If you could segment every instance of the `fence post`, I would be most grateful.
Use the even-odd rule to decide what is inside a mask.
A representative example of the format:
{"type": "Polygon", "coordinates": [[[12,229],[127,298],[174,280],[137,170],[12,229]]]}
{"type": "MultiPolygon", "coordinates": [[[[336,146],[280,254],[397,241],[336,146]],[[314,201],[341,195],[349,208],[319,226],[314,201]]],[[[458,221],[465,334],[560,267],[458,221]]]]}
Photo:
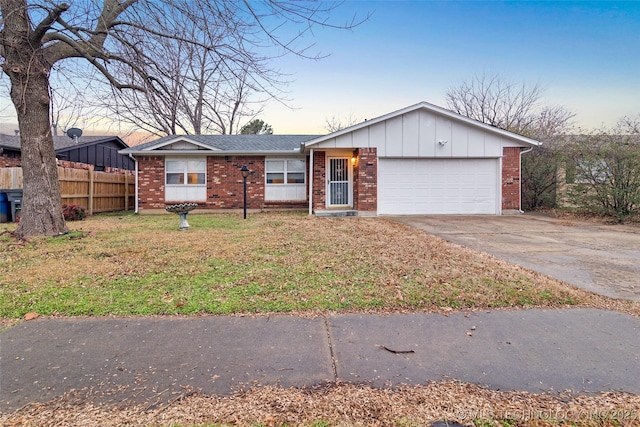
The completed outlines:
{"type": "Polygon", "coordinates": [[[93,215],[94,189],[94,166],[90,164],[89,171],[89,189],[88,210],[88,215],[93,215]]]}

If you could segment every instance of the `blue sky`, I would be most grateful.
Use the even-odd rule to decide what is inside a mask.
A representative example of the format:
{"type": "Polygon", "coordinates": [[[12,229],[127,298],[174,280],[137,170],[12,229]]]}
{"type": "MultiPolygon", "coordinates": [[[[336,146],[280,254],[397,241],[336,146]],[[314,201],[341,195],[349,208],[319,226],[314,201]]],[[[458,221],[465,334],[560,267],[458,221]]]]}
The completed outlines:
{"type": "MultiPolygon", "coordinates": [[[[326,133],[325,121],[333,117],[339,120],[373,118],[422,101],[446,107],[445,96],[448,89],[483,74],[490,75],[499,74],[509,81],[544,87],[542,102],[547,105],[562,105],[576,114],[575,123],[585,129],[594,129],[603,125],[612,126],[620,117],[640,115],[640,0],[627,2],[515,1],[362,1],[346,0],[332,15],[332,22],[348,21],[354,14],[363,17],[372,12],[369,20],[351,31],[316,28],[313,39],[307,37],[306,42],[316,44],[313,51],[330,55],[318,62],[288,55],[272,63],[292,81],[286,88],[289,108],[275,102],[268,103],[260,117],[270,124],[276,133],[326,133]]],[[[0,132],[11,133],[16,124],[8,124],[13,111],[11,107],[0,112],[0,132]]],[[[6,97],[0,106],[11,105],[6,97]]]]}
{"type": "Polygon", "coordinates": [[[640,115],[640,1],[627,2],[483,1],[348,1],[336,10],[346,19],[356,13],[363,16],[369,11],[374,13],[369,20],[352,31],[316,30],[316,49],[332,55],[318,62],[291,57],[280,60],[278,66],[294,80],[287,88],[293,110],[269,103],[262,117],[273,126],[276,133],[324,133],[326,118],[372,118],[423,101],[446,107],[445,95],[448,89],[481,74],[499,74],[508,80],[543,87],[543,104],[562,105],[576,114],[575,124],[588,129],[614,124],[620,117],[640,115]]]}

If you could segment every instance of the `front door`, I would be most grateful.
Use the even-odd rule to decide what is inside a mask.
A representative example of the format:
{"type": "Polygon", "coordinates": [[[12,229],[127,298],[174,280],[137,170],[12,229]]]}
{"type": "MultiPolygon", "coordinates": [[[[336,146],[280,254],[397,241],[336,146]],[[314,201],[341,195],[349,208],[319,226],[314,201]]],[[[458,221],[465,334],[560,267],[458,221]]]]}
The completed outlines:
{"type": "Polygon", "coordinates": [[[343,206],[350,206],[350,166],[348,157],[328,157],[329,167],[328,186],[327,193],[328,191],[327,203],[328,207],[343,206]]]}

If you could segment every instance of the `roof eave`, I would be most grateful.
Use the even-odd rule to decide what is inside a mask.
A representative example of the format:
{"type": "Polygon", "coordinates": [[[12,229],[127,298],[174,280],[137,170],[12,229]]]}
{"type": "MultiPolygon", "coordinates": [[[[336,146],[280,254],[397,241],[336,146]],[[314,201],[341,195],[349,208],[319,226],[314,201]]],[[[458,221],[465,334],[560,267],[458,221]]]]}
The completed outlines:
{"type": "Polygon", "coordinates": [[[259,156],[268,155],[299,155],[303,154],[300,149],[294,149],[294,150],[246,151],[200,150],[141,150],[137,151],[123,150],[119,151],[120,154],[128,154],[142,156],[147,155],[151,156],[156,155],[196,155],[219,156],[228,156],[232,155],[243,156],[250,156],[255,155],[259,156]]]}
{"type": "Polygon", "coordinates": [[[103,143],[112,141],[116,141],[120,145],[122,146],[122,149],[127,149],[130,147],[119,137],[116,136],[112,137],[106,137],[92,141],[79,143],[78,144],[70,145],[59,148],[54,148],[55,153],[60,153],[73,150],[79,148],[81,148],[93,145],[97,145],[103,143]]]}

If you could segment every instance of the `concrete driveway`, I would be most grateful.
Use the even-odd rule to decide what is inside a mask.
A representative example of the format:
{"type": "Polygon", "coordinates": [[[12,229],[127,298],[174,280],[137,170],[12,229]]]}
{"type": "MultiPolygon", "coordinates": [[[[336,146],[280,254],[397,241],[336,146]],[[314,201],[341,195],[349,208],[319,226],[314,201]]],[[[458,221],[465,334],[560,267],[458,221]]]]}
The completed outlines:
{"type": "Polygon", "coordinates": [[[595,224],[571,220],[557,219],[539,215],[526,214],[515,216],[420,216],[392,217],[391,219],[422,230],[452,242],[478,250],[593,292],[610,297],[640,301],[640,227],[632,226],[595,224]]]}

